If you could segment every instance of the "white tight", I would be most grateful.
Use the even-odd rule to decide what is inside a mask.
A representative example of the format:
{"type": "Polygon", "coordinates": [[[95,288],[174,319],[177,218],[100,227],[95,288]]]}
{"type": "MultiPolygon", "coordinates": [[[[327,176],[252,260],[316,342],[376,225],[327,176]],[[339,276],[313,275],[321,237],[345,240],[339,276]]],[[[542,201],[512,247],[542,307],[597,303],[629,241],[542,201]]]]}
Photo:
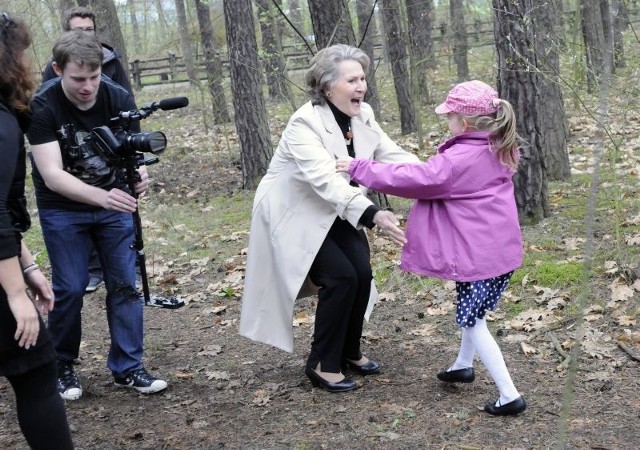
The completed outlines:
{"type": "Polygon", "coordinates": [[[503,356],[495,340],[488,329],[485,318],[476,320],[475,326],[462,328],[462,335],[460,351],[456,360],[449,370],[455,370],[472,367],[474,355],[476,352],[496,384],[500,394],[498,405],[503,405],[517,399],[520,395],[514,385],[505,363],[503,356]]]}

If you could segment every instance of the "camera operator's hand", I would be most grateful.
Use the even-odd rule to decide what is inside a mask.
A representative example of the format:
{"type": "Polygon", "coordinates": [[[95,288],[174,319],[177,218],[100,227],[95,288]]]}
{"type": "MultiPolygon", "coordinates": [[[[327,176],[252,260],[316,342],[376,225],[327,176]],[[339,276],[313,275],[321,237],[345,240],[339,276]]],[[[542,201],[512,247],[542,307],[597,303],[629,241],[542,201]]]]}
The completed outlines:
{"type": "Polygon", "coordinates": [[[135,184],[135,192],[138,194],[145,192],[148,188],[149,184],[149,178],[146,166],[142,165],[138,169],[137,171],[140,177],[140,181],[135,184]]]}
{"type": "Polygon", "coordinates": [[[137,200],[129,194],[117,188],[114,188],[107,192],[104,202],[100,205],[104,208],[110,210],[132,213],[136,211],[137,205],[137,200]]]}

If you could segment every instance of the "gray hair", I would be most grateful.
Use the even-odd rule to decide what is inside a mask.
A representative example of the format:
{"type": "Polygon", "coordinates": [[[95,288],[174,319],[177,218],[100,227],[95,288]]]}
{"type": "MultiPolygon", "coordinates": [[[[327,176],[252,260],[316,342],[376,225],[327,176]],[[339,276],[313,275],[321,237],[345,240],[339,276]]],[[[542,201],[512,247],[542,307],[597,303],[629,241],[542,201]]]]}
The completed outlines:
{"type": "Polygon", "coordinates": [[[343,61],[352,60],[356,61],[360,63],[365,73],[368,71],[370,60],[366,53],[358,48],[343,44],[337,44],[321,49],[311,60],[311,66],[305,76],[305,82],[308,88],[308,92],[314,104],[324,104],[326,100],[324,92],[328,87],[332,86],[339,77],[340,73],[338,65],[343,61]]]}

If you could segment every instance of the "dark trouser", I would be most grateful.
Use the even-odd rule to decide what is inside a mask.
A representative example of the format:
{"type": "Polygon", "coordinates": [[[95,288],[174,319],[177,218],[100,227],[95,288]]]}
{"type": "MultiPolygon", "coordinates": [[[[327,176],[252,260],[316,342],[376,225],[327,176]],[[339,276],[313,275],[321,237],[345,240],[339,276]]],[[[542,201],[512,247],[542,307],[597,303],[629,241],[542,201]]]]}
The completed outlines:
{"type": "Polygon", "coordinates": [[[90,278],[93,277],[97,277],[103,280],[103,273],[98,254],[96,249],[93,243],[91,246],[88,264],[88,270],[90,278]]]}
{"type": "MultiPolygon", "coordinates": [[[[90,277],[96,277],[102,280],[104,277],[103,272],[97,250],[92,243],[91,247],[88,264],[88,272],[90,277]]],[[[136,257],[136,271],[139,276],[140,274],[140,268],[138,259],[136,257]]]]}
{"type": "Polygon", "coordinates": [[[356,360],[361,357],[360,346],[364,317],[370,295],[372,276],[369,247],[365,233],[357,230],[347,222],[338,218],[334,223],[320,249],[311,267],[309,275],[314,284],[320,287],[316,312],[314,336],[307,364],[314,369],[320,361],[322,371],[335,373],[340,372],[342,359],[346,358],[356,360]]]}
{"type": "Polygon", "coordinates": [[[73,211],[40,209],[40,223],[52,270],[52,285],[55,296],[55,307],[48,315],[48,330],[60,361],[71,362],[79,356],[82,331],[82,314],[83,298],[88,280],[88,254],[92,243],[96,245],[104,271],[107,294],[106,299],[106,309],[111,341],[107,365],[115,376],[123,377],[131,371],[142,367],[143,347],[143,302],[135,288],[135,256],[131,248],[134,237],[134,227],[131,214],[101,209],[97,211],[73,211]]]}
{"type": "Polygon", "coordinates": [[[54,361],[20,375],[7,377],[11,384],[15,393],[19,425],[30,447],[35,450],[45,449],[60,450],[73,449],[73,445],[65,411],[64,403],[57,390],[57,371],[56,362],[54,361]]]}

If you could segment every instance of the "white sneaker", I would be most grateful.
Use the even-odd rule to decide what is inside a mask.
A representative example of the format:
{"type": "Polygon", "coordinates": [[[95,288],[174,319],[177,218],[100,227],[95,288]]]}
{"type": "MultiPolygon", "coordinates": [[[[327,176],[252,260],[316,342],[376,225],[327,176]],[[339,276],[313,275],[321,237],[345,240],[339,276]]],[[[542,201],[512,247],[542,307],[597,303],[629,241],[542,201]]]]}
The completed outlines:
{"type": "Polygon", "coordinates": [[[139,392],[146,394],[149,394],[159,392],[167,388],[168,386],[167,382],[152,376],[142,367],[128,373],[124,378],[115,377],[115,385],[119,387],[125,387],[134,389],[139,392]]]}
{"type": "Polygon", "coordinates": [[[74,370],[72,363],[66,362],[59,362],[58,367],[58,373],[59,377],[57,381],[57,388],[60,395],[64,400],[78,400],[82,395],[82,389],[74,370]]]}

